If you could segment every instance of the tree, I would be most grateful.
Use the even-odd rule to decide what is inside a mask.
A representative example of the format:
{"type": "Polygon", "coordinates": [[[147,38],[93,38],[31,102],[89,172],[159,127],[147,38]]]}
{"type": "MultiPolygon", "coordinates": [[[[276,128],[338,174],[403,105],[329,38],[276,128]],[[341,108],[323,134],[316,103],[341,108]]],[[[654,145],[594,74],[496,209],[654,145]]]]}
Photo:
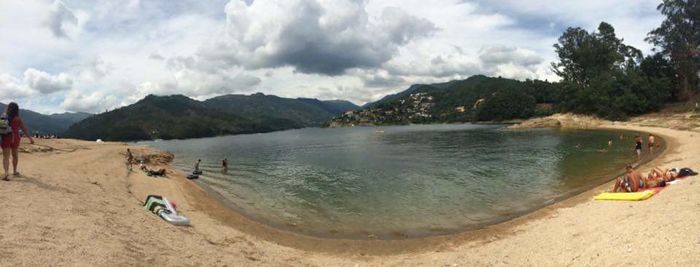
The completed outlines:
{"type": "Polygon", "coordinates": [[[676,73],[675,80],[676,88],[672,94],[675,99],[681,101],[686,100],[697,92],[698,86],[698,72],[700,64],[700,0],[665,0],[656,8],[666,17],[659,27],[651,31],[646,39],[650,43],[661,48],[660,52],[669,57],[676,73]]]}
{"type": "Polygon", "coordinates": [[[495,92],[490,96],[486,98],[484,102],[478,107],[476,114],[476,119],[482,121],[499,121],[520,118],[529,118],[534,114],[535,106],[535,98],[518,89],[502,89],[495,92]]]}
{"type": "Polygon", "coordinates": [[[624,45],[623,39],[617,38],[612,25],[605,22],[601,22],[598,28],[598,32],[589,33],[585,30],[581,28],[568,28],[559,39],[559,43],[554,45],[555,51],[559,57],[560,61],[552,64],[552,68],[555,73],[562,78],[564,82],[571,82],[576,84],[581,87],[586,88],[590,87],[593,79],[611,78],[615,75],[624,70],[633,66],[642,59],[641,51],[631,46],[624,45]]]}
{"type": "Polygon", "coordinates": [[[663,66],[663,58],[651,58],[643,59],[641,51],[631,46],[625,45],[622,39],[617,37],[613,27],[609,23],[601,22],[596,32],[590,33],[580,28],[570,28],[565,31],[554,46],[560,61],[552,64],[553,71],[562,78],[559,109],[566,111],[594,114],[611,119],[624,119],[629,115],[638,114],[659,109],[666,99],[667,71],[663,66]],[[645,71],[640,66],[643,62],[645,71]]]}

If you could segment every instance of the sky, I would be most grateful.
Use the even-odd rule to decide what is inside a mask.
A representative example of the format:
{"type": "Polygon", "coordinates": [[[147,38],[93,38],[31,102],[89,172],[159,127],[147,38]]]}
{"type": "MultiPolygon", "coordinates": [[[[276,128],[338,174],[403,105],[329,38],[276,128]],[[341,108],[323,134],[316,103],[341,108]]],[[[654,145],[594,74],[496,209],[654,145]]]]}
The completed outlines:
{"type": "Polygon", "coordinates": [[[0,102],[16,101],[23,108],[45,113],[78,112],[98,113],[134,103],[149,94],[164,95],[181,94],[201,100],[224,94],[249,94],[258,92],[286,97],[310,97],[324,100],[341,99],[362,104],[405,89],[412,84],[443,82],[479,74],[524,80],[529,79],[558,80],[549,67],[556,57],[552,46],[567,27],[580,27],[593,31],[602,20],[614,26],[619,37],[648,54],[652,47],[643,40],[648,32],[659,25],[663,18],[656,10],[659,1],[643,0],[532,1],[522,0],[244,0],[55,0],[0,0],[0,102]]]}

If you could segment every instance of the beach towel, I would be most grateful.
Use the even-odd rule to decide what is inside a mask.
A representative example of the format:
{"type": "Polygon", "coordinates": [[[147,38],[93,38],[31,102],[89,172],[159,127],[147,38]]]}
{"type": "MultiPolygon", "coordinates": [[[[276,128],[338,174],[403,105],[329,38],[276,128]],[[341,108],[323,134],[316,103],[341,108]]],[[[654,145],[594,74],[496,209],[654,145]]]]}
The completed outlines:
{"type": "Polygon", "coordinates": [[[671,185],[676,184],[690,176],[685,176],[683,177],[679,177],[672,181],[666,183],[666,186],[661,187],[657,187],[649,189],[644,189],[643,191],[635,192],[603,192],[593,198],[596,200],[606,200],[629,201],[638,201],[645,200],[657,194],[666,188],[671,185]]]}
{"type": "Polygon", "coordinates": [[[144,207],[168,222],[175,225],[189,225],[190,221],[186,216],[179,215],[173,205],[165,197],[154,195],[149,195],[146,199],[144,207]]]}
{"type": "Polygon", "coordinates": [[[605,200],[628,201],[639,201],[648,199],[656,193],[656,191],[650,190],[646,190],[641,192],[613,192],[615,193],[608,192],[604,192],[594,197],[595,200],[605,200]]]}

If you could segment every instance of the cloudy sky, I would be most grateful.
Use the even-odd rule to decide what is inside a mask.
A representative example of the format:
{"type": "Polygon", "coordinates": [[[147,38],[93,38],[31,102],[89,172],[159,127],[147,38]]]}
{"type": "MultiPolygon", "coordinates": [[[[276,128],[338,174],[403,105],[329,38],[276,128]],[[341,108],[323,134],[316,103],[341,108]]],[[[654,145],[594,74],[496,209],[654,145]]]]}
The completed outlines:
{"type": "Polygon", "coordinates": [[[642,40],[648,31],[660,24],[662,18],[655,9],[659,1],[641,0],[534,1],[516,0],[489,1],[483,0],[218,0],[61,0],[0,0],[0,102],[17,101],[22,107],[46,113],[69,111],[99,112],[132,103],[149,94],[184,94],[198,100],[229,93],[244,94],[259,92],[287,97],[312,97],[322,99],[345,99],[361,104],[404,89],[411,84],[438,82],[464,78],[477,74],[521,79],[534,78],[555,80],[548,66],[555,58],[552,46],[567,27],[576,26],[592,30],[603,20],[611,23],[626,42],[648,53],[651,47],[642,40]]]}

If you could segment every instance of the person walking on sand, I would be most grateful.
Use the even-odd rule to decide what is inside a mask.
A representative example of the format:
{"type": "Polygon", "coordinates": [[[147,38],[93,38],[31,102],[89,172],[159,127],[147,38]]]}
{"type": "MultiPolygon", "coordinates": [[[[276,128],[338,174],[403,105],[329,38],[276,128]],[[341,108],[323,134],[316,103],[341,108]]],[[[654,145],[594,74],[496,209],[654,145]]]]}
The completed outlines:
{"type": "Polygon", "coordinates": [[[131,149],[127,148],[126,157],[126,164],[129,172],[130,170],[130,173],[133,169],[132,167],[133,159],[133,155],[130,150],[131,149]]]}
{"type": "Polygon", "coordinates": [[[649,152],[652,153],[655,145],[655,136],[653,134],[649,134],[648,140],[648,144],[649,152]]]}
{"type": "Polygon", "coordinates": [[[17,171],[18,165],[18,149],[21,141],[20,130],[21,129],[24,135],[28,137],[31,144],[35,143],[29,131],[23,122],[19,114],[19,106],[14,102],[8,103],[8,105],[2,119],[6,120],[11,129],[10,133],[3,135],[2,134],[0,147],[2,147],[4,175],[2,180],[9,181],[9,162],[10,156],[12,156],[13,170],[13,176],[18,176],[21,174],[17,171]]]}

